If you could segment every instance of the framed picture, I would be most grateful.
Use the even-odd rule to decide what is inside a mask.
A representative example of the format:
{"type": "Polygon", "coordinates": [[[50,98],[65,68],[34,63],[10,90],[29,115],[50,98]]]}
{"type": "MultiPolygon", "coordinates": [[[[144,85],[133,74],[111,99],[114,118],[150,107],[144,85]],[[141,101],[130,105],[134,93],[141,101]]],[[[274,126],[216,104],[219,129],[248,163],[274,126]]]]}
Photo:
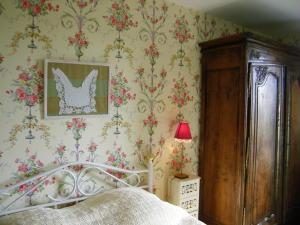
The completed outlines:
{"type": "Polygon", "coordinates": [[[108,65],[97,63],[92,63],[72,62],[57,60],[45,60],[45,92],[44,96],[45,100],[45,118],[56,118],[64,116],[92,116],[104,114],[108,114],[109,104],[109,87],[110,69],[108,65]]]}

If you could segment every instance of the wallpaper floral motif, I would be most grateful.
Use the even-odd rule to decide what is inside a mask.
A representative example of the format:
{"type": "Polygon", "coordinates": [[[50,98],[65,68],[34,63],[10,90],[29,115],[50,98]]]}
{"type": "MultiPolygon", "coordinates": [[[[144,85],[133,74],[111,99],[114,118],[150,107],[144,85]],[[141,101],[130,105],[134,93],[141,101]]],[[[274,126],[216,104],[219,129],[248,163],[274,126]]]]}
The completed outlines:
{"type": "Polygon", "coordinates": [[[22,104],[28,108],[29,114],[24,117],[21,124],[17,124],[13,126],[10,132],[9,140],[12,146],[16,143],[17,139],[17,135],[21,132],[28,130],[28,132],[24,138],[30,141],[35,138],[32,132],[33,130],[42,132],[40,138],[45,140],[47,145],[49,145],[49,128],[42,124],[40,124],[36,116],[32,115],[32,107],[42,103],[43,101],[43,90],[44,92],[43,78],[44,74],[42,70],[37,67],[37,65],[31,65],[29,68],[23,68],[17,65],[18,74],[18,78],[14,80],[12,84],[13,89],[6,90],[6,93],[10,95],[13,101],[22,104]]]}
{"type": "MultiPolygon", "coordinates": [[[[197,174],[197,160],[198,145],[200,96],[200,58],[198,42],[242,31],[242,29],[235,25],[162,0],[34,0],[21,0],[17,1],[3,0],[0,5],[0,25],[1,29],[0,44],[0,144],[0,164],[1,170],[0,187],[15,183],[21,179],[52,167],[75,161],[102,162],[122,168],[138,168],[146,165],[148,159],[154,160],[155,170],[155,189],[158,196],[165,198],[167,177],[178,169],[178,150],[180,146],[173,139],[177,121],[187,120],[190,124],[194,142],[184,145],[184,172],[197,174]],[[96,117],[80,117],[46,120],[43,116],[43,63],[46,58],[93,62],[105,62],[109,64],[111,72],[110,87],[110,105],[109,114],[96,117]]],[[[115,176],[122,177],[122,173],[115,176]]]]}
{"type": "Polygon", "coordinates": [[[158,147],[154,138],[155,132],[159,125],[158,117],[157,113],[163,113],[166,105],[162,97],[165,87],[167,72],[164,67],[158,68],[157,63],[161,56],[159,46],[167,43],[167,36],[162,30],[165,24],[167,17],[168,6],[163,1],[159,6],[156,0],[150,1],[139,1],[139,6],[138,11],[140,12],[143,19],[139,34],[140,40],[145,42],[144,55],[149,61],[142,64],[145,64],[137,69],[137,82],[140,87],[140,97],[137,103],[139,113],[141,113],[145,115],[143,122],[145,130],[148,134],[148,137],[141,143],[141,147],[137,149],[137,153],[140,157],[141,162],[145,165],[149,159],[154,161],[156,171],[162,172],[162,169],[157,165],[162,155],[163,148],[158,147]]]}
{"type": "Polygon", "coordinates": [[[64,11],[61,17],[61,22],[63,27],[67,29],[71,29],[75,25],[77,29],[76,33],[72,36],[68,37],[69,45],[74,47],[75,53],[79,61],[83,54],[83,49],[88,47],[89,43],[83,28],[87,27],[86,29],[90,32],[97,32],[99,28],[99,24],[97,20],[90,16],[96,9],[98,4],[98,0],[88,1],[66,0],[65,3],[69,11],[64,11]]]}
{"type": "Polygon", "coordinates": [[[126,0],[117,0],[112,2],[111,6],[108,11],[110,15],[104,16],[102,17],[106,19],[108,25],[110,26],[117,31],[118,34],[114,41],[112,45],[108,45],[105,50],[105,55],[107,58],[112,50],[116,50],[117,52],[115,57],[117,58],[121,58],[123,57],[121,53],[121,52],[125,52],[127,54],[127,58],[131,61],[129,62],[132,63],[132,58],[133,58],[131,49],[125,46],[125,41],[121,38],[121,34],[125,31],[129,31],[131,27],[137,27],[138,23],[135,21],[133,21],[133,15],[131,14],[129,5],[124,1],[126,0]]]}
{"type": "Polygon", "coordinates": [[[15,52],[19,46],[19,44],[20,40],[29,39],[27,38],[31,39],[29,44],[27,46],[28,48],[35,49],[37,48],[35,41],[38,41],[44,43],[44,48],[48,49],[52,47],[51,44],[51,40],[48,36],[44,35],[42,35],[39,26],[36,25],[36,18],[40,16],[44,16],[48,14],[50,12],[57,12],[59,9],[59,5],[53,5],[50,0],[34,1],[36,0],[17,0],[16,3],[16,8],[20,9],[26,16],[26,14],[31,17],[31,24],[26,26],[25,31],[26,32],[16,32],[12,39],[11,46],[14,50],[15,52]]]}
{"type": "Polygon", "coordinates": [[[172,65],[174,64],[174,61],[179,60],[179,66],[184,66],[183,61],[185,61],[188,63],[189,69],[191,66],[191,59],[187,57],[183,47],[184,43],[187,43],[189,40],[194,39],[194,35],[192,34],[190,29],[188,25],[189,25],[187,19],[186,21],[185,15],[181,15],[179,16],[175,15],[175,21],[173,29],[169,31],[173,34],[173,38],[174,38],[179,42],[180,46],[179,50],[176,53],[172,58],[171,66],[172,65]]]}

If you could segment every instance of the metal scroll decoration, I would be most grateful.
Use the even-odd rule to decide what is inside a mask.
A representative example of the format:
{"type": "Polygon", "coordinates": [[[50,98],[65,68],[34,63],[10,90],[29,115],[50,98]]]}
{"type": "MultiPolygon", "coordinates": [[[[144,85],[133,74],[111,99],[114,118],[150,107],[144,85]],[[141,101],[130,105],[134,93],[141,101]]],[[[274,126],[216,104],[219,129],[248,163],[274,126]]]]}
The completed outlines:
{"type": "Polygon", "coordinates": [[[24,181],[22,181],[16,184],[0,190],[0,194],[1,200],[7,200],[6,197],[13,196],[20,187],[24,187],[17,197],[13,197],[11,201],[2,201],[0,204],[0,216],[32,209],[59,205],[83,200],[89,197],[113,188],[122,187],[135,187],[148,188],[151,193],[152,189],[152,178],[153,180],[151,161],[148,170],[127,170],[103,164],[99,164],[91,162],[74,162],[72,163],[67,163],[49,171],[34,176],[24,181]],[[49,191],[46,196],[48,200],[46,203],[31,205],[17,209],[14,207],[17,203],[22,201],[26,196],[30,196],[38,187],[45,185],[46,181],[55,178],[62,175],[69,178],[68,187],[64,187],[63,191],[52,194],[49,191]],[[148,185],[144,186],[140,186],[142,178],[142,174],[145,174],[148,173],[148,185]],[[127,174],[126,178],[120,178],[114,175],[114,172],[127,174]],[[105,188],[103,184],[95,181],[101,179],[108,185],[109,188],[105,188]],[[75,168],[82,168],[79,170],[73,168],[75,168]]]}

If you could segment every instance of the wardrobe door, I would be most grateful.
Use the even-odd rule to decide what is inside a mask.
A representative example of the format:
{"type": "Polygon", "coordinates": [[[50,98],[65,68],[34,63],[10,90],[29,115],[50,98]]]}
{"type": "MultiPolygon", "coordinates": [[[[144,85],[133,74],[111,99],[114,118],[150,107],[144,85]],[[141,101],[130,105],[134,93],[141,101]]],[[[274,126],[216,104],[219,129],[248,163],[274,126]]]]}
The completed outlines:
{"type": "Polygon", "coordinates": [[[209,225],[242,225],[243,196],[243,169],[244,165],[242,159],[243,140],[244,110],[244,76],[240,60],[242,52],[239,45],[209,52],[203,53],[203,101],[202,110],[204,109],[202,116],[202,123],[203,129],[201,159],[200,167],[201,183],[201,195],[200,218],[209,225]]]}
{"type": "Polygon", "coordinates": [[[284,211],[285,217],[284,224],[291,225],[298,225],[300,220],[300,153],[300,67],[288,67],[287,98],[287,132],[286,136],[287,141],[286,145],[287,151],[285,152],[284,183],[284,211]]]}
{"type": "Polygon", "coordinates": [[[281,219],[281,191],[282,161],[283,139],[283,134],[282,130],[284,117],[283,116],[283,100],[284,76],[285,70],[282,65],[250,64],[251,81],[251,114],[250,125],[251,123],[250,136],[249,157],[248,174],[249,178],[247,184],[248,197],[247,200],[247,224],[256,225],[264,225],[279,224],[281,219]]]}

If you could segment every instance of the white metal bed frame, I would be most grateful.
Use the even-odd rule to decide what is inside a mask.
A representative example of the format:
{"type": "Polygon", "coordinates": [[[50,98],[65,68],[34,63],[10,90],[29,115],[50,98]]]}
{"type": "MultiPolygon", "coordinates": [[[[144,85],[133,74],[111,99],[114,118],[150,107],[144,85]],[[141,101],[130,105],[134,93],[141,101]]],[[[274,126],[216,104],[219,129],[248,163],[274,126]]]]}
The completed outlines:
{"type": "Polygon", "coordinates": [[[0,217],[6,215],[19,212],[38,208],[49,207],[56,207],[60,205],[71,203],[76,203],[80,201],[84,200],[101,192],[107,191],[107,189],[103,189],[103,186],[91,192],[86,192],[81,188],[81,184],[87,181],[87,179],[83,179],[86,173],[90,170],[95,170],[99,172],[98,174],[104,175],[111,178],[124,186],[131,187],[139,187],[144,189],[148,189],[149,192],[153,193],[153,164],[151,159],[148,163],[148,168],[143,170],[130,170],[122,169],[99,163],[87,162],[74,162],[65,164],[46,172],[44,172],[25,180],[16,184],[0,190],[0,196],[13,196],[13,192],[17,189],[22,185],[30,184],[30,189],[26,190],[15,199],[8,203],[4,205],[0,205],[0,217]],[[59,174],[64,173],[69,175],[73,182],[72,189],[68,195],[63,198],[55,198],[50,195],[46,195],[50,201],[47,203],[27,206],[22,208],[12,209],[13,205],[25,197],[34,192],[35,189],[43,185],[46,180],[59,174]],[[110,173],[106,171],[110,171],[124,173],[122,174],[127,174],[127,179],[121,179],[110,173]],[[147,174],[147,185],[141,186],[140,187],[141,177],[142,174],[147,174]],[[84,166],[78,173],[70,168],[77,166],[84,166]],[[131,178],[135,178],[136,182],[133,184],[129,184],[128,180],[131,178]],[[79,196],[74,197],[74,195],[78,194],[79,192],[79,196]]]}

